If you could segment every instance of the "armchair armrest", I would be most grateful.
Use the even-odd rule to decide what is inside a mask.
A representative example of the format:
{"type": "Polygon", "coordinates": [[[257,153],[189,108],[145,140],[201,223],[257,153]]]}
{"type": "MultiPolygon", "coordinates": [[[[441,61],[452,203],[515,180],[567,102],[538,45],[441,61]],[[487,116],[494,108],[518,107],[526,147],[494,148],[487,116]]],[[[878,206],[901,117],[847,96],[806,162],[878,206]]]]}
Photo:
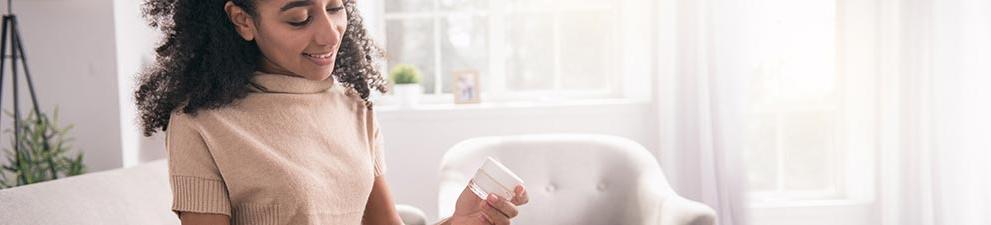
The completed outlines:
{"type": "Polygon", "coordinates": [[[713,209],[701,203],[692,201],[679,196],[672,196],[662,201],[660,211],[660,225],[716,225],[716,214],[713,209]]]}
{"type": "Polygon", "coordinates": [[[397,204],[396,209],[402,221],[406,225],[426,225],[427,223],[425,213],[421,210],[415,207],[407,205],[397,204]]]}

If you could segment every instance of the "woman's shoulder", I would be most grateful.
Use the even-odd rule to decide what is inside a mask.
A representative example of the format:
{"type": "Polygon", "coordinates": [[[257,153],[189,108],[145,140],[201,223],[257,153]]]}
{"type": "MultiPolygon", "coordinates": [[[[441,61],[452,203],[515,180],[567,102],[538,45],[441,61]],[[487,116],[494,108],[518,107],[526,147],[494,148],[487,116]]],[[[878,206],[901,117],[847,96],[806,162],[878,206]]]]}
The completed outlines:
{"type": "Polygon", "coordinates": [[[224,113],[219,112],[224,110],[221,108],[216,108],[210,109],[204,108],[198,109],[192,112],[186,112],[184,107],[179,107],[171,112],[168,126],[170,130],[174,128],[185,130],[193,130],[197,131],[201,130],[202,125],[210,123],[218,119],[216,118],[224,113]]]}
{"type": "Polygon", "coordinates": [[[169,133],[177,131],[184,131],[182,132],[193,130],[197,127],[196,122],[189,113],[185,112],[184,111],[183,107],[178,107],[170,113],[168,125],[166,132],[169,133]]]}

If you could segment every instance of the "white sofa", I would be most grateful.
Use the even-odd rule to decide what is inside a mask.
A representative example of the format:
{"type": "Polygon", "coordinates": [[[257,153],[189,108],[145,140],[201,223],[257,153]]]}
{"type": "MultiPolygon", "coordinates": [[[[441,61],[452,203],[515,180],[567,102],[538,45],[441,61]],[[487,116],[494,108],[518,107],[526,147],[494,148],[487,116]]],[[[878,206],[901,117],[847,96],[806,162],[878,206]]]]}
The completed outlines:
{"type": "MultiPolygon", "coordinates": [[[[179,221],[170,210],[171,202],[171,193],[167,177],[166,161],[161,160],[134,167],[83,175],[9,189],[0,190],[0,225],[178,225],[179,221]]],[[[399,204],[397,208],[407,225],[425,225],[425,216],[419,209],[399,204]]]]}
{"type": "Polygon", "coordinates": [[[582,134],[548,134],[538,135],[475,138],[457,144],[446,153],[442,161],[438,211],[440,215],[450,215],[453,211],[453,204],[475,171],[487,157],[491,156],[518,174],[526,184],[531,201],[520,209],[520,215],[513,224],[532,225],[577,224],[600,225],[626,224],[647,225],[716,225],[714,210],[702,204],[678,196],[668,184],[654,156],[639,144],[623,138],[611,136],[582,134]]]}

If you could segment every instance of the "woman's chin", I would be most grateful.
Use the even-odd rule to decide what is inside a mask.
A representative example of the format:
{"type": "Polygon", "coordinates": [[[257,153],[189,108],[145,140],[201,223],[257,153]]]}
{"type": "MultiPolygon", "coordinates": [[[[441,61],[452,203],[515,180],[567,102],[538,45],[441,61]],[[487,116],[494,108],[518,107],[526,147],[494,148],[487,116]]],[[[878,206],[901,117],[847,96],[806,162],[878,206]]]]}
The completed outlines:
{"type": "Polygon", "coordinates": [[[327,69],[322,68],[315,70],[310,73],[309,73],[304,76],[306,79],[313,80],[325,80],[331,77],[333,71],[333,67],[331,67],[327,69]]]}

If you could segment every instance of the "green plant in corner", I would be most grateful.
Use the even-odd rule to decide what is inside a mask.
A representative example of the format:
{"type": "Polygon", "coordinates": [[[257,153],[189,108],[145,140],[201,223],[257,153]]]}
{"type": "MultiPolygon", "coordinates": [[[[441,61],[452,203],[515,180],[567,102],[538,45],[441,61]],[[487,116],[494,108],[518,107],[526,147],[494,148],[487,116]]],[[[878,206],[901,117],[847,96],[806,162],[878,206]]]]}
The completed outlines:
{"type": "MultiPolygon", "coordinates": [[[[21,132],[18,138],[11,128],[5,131],[11,134],[11,146],[4,149],[7,161],[0,171],[0,189],[24,185],[57,179],[63,177],[78,175],[85,172],[82,153],[72,154],[68,151],[72,148],[69,144],[73,139],[66,135],[73,128],[71,124],[62,128],[58,123],[58,109],[56,108],[51,118],[44,114],[39,115],[33,112],[28,113],[28,117],[20,119],[21,132]],[[21,145],[19,154],[13,149],[17,139],[19,139],[21,145]]],[[[14,118],[11,112],[6,112],[9,117],[14,118]]]]}
{"type": "Polygon", "coordinates": [[[408,84],[418,84],[421,80],[421,74],[419,70],[416,66],[409,64],[397,64],[390,72],[390,79],[393,83],[397,85],[408,84]]]}

